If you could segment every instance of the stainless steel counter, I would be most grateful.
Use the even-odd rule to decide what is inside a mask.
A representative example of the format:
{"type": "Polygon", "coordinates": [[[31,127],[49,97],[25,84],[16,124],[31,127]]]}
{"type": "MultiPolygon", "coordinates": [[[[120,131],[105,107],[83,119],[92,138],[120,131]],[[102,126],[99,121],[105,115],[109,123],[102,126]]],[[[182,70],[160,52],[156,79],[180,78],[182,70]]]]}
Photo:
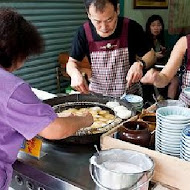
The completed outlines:
{"type": "Polygon", "coordinates": [[[18,159],[13,166],[14,170],[13,179],[11,185],[14,189],[24,190],[28,189],[29,190],[37,189],[35,190],[44,190],[69,189],[67,190],[74,189],[78,189],[91,190],[96,189],[95,185],[90,176],[89,169],[89,159],[93,154],[96,151],[92,144],[91,146],[87,145],[62,145],[58,146],[47,143],[43,143],[43,147],[42,150],[45,155],[38,160],[24,153],[19,153],[18,159]]]}
{"type": "MultiPolygon", "coordinates": [[[[13,179],[11,185],[14,189],[23,190],[49,190],[64,189],[68,190],[73,189],[79,189],[90,190],[99,189],[95,185],[90,176],[89,169],[89,159],[95,151],[93,145],[89,146],[85,145],[67,145],[61,146],[53,145],[48,143],[44,143],[42,151],[46,154],[38,160],[21,152],[18,156],[18,160],[14,163],[13,168],[14,168],[13,179]]],[[[47,103],[52,106],[62,104],[68,102],[97,102],[105,104],[106,102],[116,100],[116,98],[99,95],[86,95],[79,94],[61,97],[50,99],[43,102],[47,103]]],[[[132,111],[134,116],[137,113],[133,110],[132,105],[123,100],[117,99],[118,102],[132,111]]],[[[44,99],[46,93],[43,92],[36,89],[35,92],[39,98],[44,99]]],[[[84,137],[86,142],[93,139],[89,135],[88,138],[84,137]]],[[[95,138],[97,142],[97,138],[95,137],[95,138]]]]}

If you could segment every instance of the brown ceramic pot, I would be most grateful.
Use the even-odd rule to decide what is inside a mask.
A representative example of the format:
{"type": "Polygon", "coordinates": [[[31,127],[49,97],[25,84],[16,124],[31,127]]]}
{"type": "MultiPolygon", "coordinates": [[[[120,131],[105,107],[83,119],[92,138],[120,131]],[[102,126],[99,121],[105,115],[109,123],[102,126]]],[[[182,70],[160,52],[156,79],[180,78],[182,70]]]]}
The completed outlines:
{"type": "Polygon", "coordinates": [[[148,147],[150,142],[151,134],[149,130],[149,127],[147,123],[142,121],[130,121],[128,122],[124,122],[122,127],[120,127],[118,132],[119,136],[120,139],[124,141],[128,142],[145,147],[148,147]]]}
{"type": "Polygon", "coordinates": [[[155,130],[156,126],[156,114],[154,113],[144,113],[140,115],[139,118],[140,119],[146,122],[147,124],[148,122],[149,128],[149,129],[151,132],[155,130]]]}

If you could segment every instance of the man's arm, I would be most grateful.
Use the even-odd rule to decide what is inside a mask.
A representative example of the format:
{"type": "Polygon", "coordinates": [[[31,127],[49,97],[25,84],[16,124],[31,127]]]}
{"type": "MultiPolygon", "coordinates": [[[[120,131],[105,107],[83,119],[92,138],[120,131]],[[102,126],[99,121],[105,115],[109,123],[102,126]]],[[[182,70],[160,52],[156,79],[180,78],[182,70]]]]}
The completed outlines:
{"type": "Polygon", "coordinates": [[[148,68],[155,64],[156,59],[155,54],[153,49],[151,49],[150,45],[147,40],[146,36],[141,25],[140,25],[136,22],[132,20],[130,20],[129,25],[129,50],[131,66],[126,78],[127,82],[127,87],[130,87],[132,83],[134,83],[139,82],[143,75],[143,69],[148,68]]]}
{"type": "Polygon", "coordinates": [[[128,72],[126,79],[127,81],[127,88],[131,86],[132,83],[135,83],[140,81],[143,75],[143,69],[145,69],[149,68],[153,65],[155,64],[156,59],[155,54],[153,49],[150,50],[150,51],[145,54],[142,58],[138,58],[136,62],[135,61],[128,72]]]}
{"type": "Polygon", "coordinates": [[[70,56],[68,62],[66,66],[66,70],[68,74],[71,78],[71,87],[72,87],[81,93],[89,93],[89,90],[88,85],[85,79],[80,71],[78,67],[79,62],[71,57],[70,56]]]}
{"type": "Polygon", "coordinates": [[[155,53],[153,49],[150,50],[150,51],[145,54],[142,58],[142,59],[145,63],[146,64],[145,69],[147,69],[153,66],[156,62],[156,58],[155,53]]]}

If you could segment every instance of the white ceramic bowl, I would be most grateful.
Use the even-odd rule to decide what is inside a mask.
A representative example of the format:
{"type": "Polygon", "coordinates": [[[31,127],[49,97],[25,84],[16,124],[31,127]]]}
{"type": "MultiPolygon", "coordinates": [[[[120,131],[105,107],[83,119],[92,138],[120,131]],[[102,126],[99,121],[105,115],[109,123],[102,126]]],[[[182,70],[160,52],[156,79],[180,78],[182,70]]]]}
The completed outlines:
{"type": "Polygon", "coordinates": [[[156,129],[158,134],[162,137],[162,136],[168,138],[169,138],[169,140],[174,138],[175,139],[180,138],[181,140],[181,133],[180,132],[178,133],[170,133],[165,131],[159,130],[156,129]]]}
{"type": "Polygon", "coordinates": [[[190,126],[187,127],[183,129],[183,133],[184,137],[187,137],[185,138],[190,139],[190,126]]]}
{"type": "Polygon", "coordinates": [[[188,97],[190,98],[190,87],[186,87],[184,90],[184,92],[187,96],[188,97]]]}
{"type": "Polygon", "coordinates": [[[167,130],[171,130],[172,131],[184,129],[186,126],[189,126],[189,123],[172,123],[166,122],[162,120],[157,119],[156,124],[159,126],[157,127],[163,128],[167,130]]]}
{"type": "Polygon", "coordinates": [[[164,120],[157,119],[156,121],[156,125],[161,128],[164,129],[173,131],[177,131],[181,130],[190,125],[190,120],[189,122],[179,123],[181,122],[177,123],[179,122],[174,123],[168,122],[164,120]]]}
{"type": "Polygon", "coordinates": [[[172,139],[169,141],[168,142],[168,138],[158,135],[156,135],[156,141],[158,144],[163,143],[173,146],[180,146],[181,141],[180,141],[179,137],[178,139],[172,139]]]}
{"type": "Polygon", "coordinates": [[[185,142],[187,141],[182,138],[181,140],[181,144],[180,145],[182,146],[190,149],[190,144],[187,142],[185,142]]]}
{"type": "Polygon", "coordinates": [[[140,96],[135,95],[131,94],[128,94],[123,97],[121,98],[127,100],[128,102],[136,104],[137,103],[142,103],[143,102],[143,98],[140,96]]]}
{"type": "Polygon", "coordinates": [[[157,145],[157,148],[161,150],[166,151],[171,153],[178,154],[180,153],[180,147],[174,148],[166,147],[157,145]]]}
{"type": "Polygon", "coordinates": [[[172,152],[161,149],[158,147],[156,147],[156,151],[169,155],[177,157],[180,157],[180,152],[172,152]]]}
{"type": "Polygon", "coordinates": [[[173,106],[170,106],[166,107],[162,107],[157,109],[156,114],[157,116],[167,120],[174,121],[183,121],[181,122],[185,121],[190,120],[190,109],[185,107],[173,106]]]}
{"type": "Polygon", "coordinates": [[[181,146],[180,145],[182,144],[172,144],[168,142],[167,143],[157,140],[159,141],[155,141],[155,146],[158,146],[170,149],[175,149],[179,150],[181,146]]]}

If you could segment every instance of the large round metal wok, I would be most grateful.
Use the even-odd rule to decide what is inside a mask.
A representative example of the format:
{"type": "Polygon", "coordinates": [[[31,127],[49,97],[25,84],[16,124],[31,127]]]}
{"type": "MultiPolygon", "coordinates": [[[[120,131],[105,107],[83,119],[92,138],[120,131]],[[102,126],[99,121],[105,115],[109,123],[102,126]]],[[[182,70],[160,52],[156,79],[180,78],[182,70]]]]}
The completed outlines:
{"type": "Polygon", "coordinates": [[[75,135],[76,136],[90,135],[91,134],[99,133],[108,131],[109,129],[113,127],[114,123],[115,122],[119,120],[119,118],[116,120],[115,112],[104,104],[99,103],[95,102],[68,102],[66,103],[65,103],[54,106],[53,107],[56,113],[60,113],[65,110],[67,110],[71,108],[79,109],[82,108],[88,108],[92,107],[92,108],[97,106],[101,108],[102,110],[106,110],[107,111],[111,114],[115,116],[115,118],[107,124],[102,126],[103,127],[93,128],[89,127],[85,128],[83,128],[77,131],[75,135]]]}
{"type": "MultiPolygon", "coordinates": [[[[121,99],[97,94],[90,95],[79,94],[75,94],[71,95],[67,95],[43,101],[46,103],[52,106],[57,113],[70,108],[80,108],[97,106],[102,108],[104,110],[108,110],[111,114],[115,115],[115,113],[112,109],[108,108],[105,104],[109,101],[117,101],[122,105],[126,107],[130,110],[132,111],[132,115],[133,117],[136,113],[131,104],[121,99]]],[[[49,142],[59,144],[65,143],[80,144],[91,144],[98,143],[100,139],[100,136],[105,132],[106,132],[122,121],[121,119],[117,118],[117,116],[116,115],[114,121],[99,129],[99,132],[93,133],[93,129],[91,128],[85,128],[81,130],[80,130],[74,135],[64,139],[58,140],[48,140],[49,142]]]]}

